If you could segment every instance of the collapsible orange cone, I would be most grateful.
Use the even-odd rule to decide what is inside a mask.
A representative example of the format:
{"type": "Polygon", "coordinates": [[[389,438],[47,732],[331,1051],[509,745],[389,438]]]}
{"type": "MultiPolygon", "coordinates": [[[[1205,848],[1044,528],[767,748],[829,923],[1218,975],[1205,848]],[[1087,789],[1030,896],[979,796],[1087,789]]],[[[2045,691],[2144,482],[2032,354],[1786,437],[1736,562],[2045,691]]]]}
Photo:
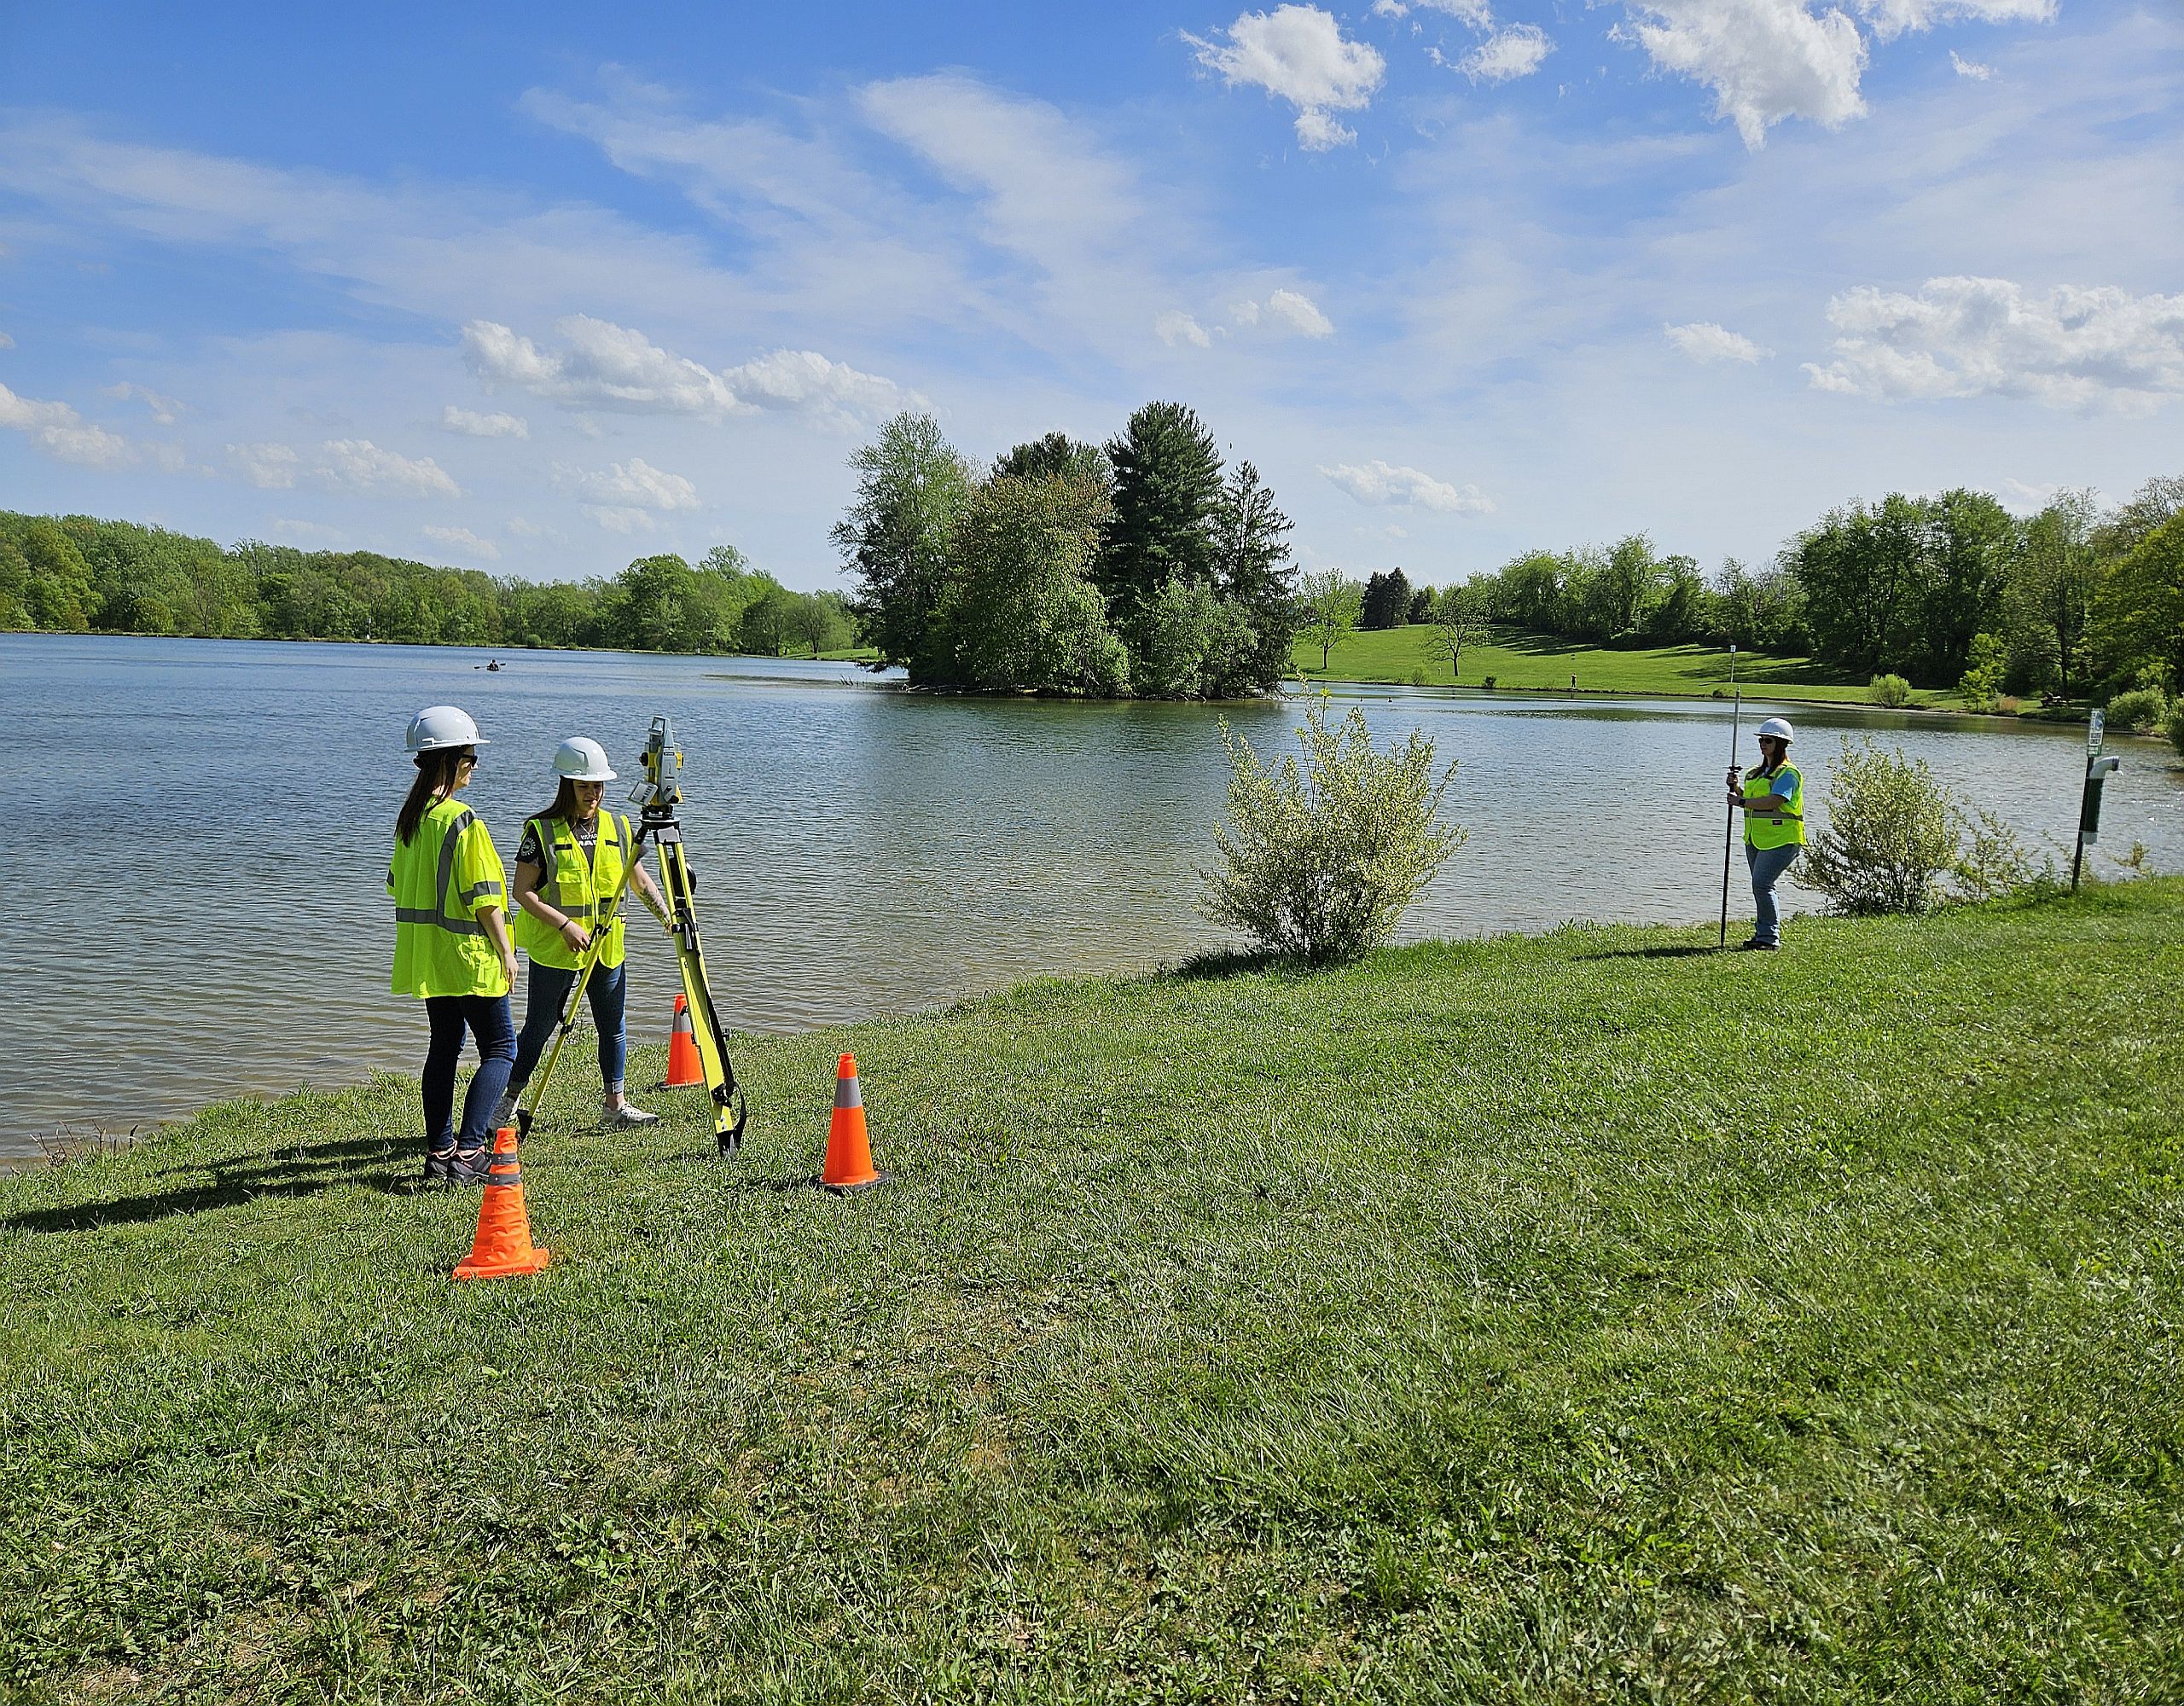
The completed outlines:
{"type": "Polygon", "coordinates": [[[873,1166],[864,1114],[854,1057],[845,1053],[839,1057],[837,1091],[831,1121],[824,1169],[818,1183],[839,1193],[860,1190],[880,1182],[883,1177],[873,1166]]]}
{"type": "Polygon", "coordinates": [[[549,1263],[549,1250],[531,1245],[520,1179],[516,1128],[510,1126],[498,1129],[472,1254],[454,1270],[455,1280],[508,1276],[537,1273],[549,1263]]]}
{"type": "Polygon", "coordinates": [[[685,995],[678,994],[675,996],[667,1074],[661,1088],[685,1088],[703,1083],[702,1065],[685,995]]]}

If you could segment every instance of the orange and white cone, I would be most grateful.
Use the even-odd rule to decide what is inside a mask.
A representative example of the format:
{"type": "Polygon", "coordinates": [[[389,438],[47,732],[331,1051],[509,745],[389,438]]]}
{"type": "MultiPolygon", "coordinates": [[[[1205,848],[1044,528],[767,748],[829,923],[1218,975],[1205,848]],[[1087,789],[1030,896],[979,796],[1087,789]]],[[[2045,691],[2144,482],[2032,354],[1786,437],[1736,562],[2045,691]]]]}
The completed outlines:
{"type": "Polygon", "coordinates": [[[845,1053],[839,1057],[837,1091],[831,1121],[824,1169],[818,1181],[825,1188],[843,1193],[864,1189],[882,1181],[884,1176],[874,1169],[869,1150],[868,1136],[854,1057],[845,1053]]]}
{"type": "Polygon", "coordinates": [[[703,1083],[702,1063],[694,1037],[694,1031],[685,995],[675,995],[667,1074],[660,1088],[671,1088],[695,1086],[703,1083]]]}
{"type": "Polygon", "coordinates": [[[531,1244],[520,1178],[516,1129],[511,1126],[498,1129],[472,1252],[453,1272],[457,1280],[534,1274],[548,1265],[549,1251],[531,1244]]]}

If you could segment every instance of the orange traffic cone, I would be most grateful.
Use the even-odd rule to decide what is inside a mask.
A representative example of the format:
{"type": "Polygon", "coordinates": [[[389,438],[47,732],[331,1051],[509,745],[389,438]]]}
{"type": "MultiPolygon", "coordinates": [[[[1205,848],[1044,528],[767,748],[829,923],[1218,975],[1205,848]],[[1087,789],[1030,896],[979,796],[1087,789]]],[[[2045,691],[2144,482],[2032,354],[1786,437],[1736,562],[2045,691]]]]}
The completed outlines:
{"type": "Polygon", "coordinates": [[[703,1082],[702,1065],[685,995],[678,993],[675,997],[667,1073],[660,1088],[694,1087],[703,1082]]]}
{"type": "Polygon", "coordinates": [[[509,1126],[498,1129],[472,1254],[453,1271],[456,1280],[534,1274],[548,1265],[549,1250],[531,1245],[521,1184],[516,1129],[509,1126]]]}
{"type": "Polygon", "coordinates": [[[885,1176],[873,1168],[868,1132],[854,1057],[845,1053],[839,1057],[837,1092],[832,1115],[824,1169],[818,1183],[839,1193],[861,1190],[880,1182],[885,1176]]]}

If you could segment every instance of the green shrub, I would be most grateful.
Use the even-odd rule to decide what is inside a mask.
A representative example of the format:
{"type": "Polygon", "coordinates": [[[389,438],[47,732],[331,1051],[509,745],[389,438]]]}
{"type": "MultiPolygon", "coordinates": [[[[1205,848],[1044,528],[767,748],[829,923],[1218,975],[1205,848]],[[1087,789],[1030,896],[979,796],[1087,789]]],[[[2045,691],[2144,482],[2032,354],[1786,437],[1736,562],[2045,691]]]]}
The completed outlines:
{"type": "Polygon", "coordinates": [[[2184,754],[2184,699],[2172,705],[2167,723],[2167,734],[2180,754],[2184,754]]]}
{"type": "Polygon", "coordinates": [[[2006,671],[2008,651],[2000,637],[1989,632],[1977,635],[1970,645],[1966,669],[1959,682],[1958,691],[1968,710],[1986,712],[1995,710],[2006,671]]]}
{"type": "Polygon", "coordinates": [[[1497,677],[1492,675],[1489,675],[1484,677],[1482,685],[1484,690],[1490,691],[1496,689],[1497,677]]]}
{"type": "Polygon", "coordinates": [[[1200,909],[1214,921],[1246,931],[1263,946],[1316,963],[1354,957],[1385,942],[1406,908],[1467,837],[1463,828],[1438,821],[1438,807],[1457,766],[1435,775],[1435,742],[1414,729],[1404,745],[1383,753],[1374,748],[1362,709],[1353,708],[1334,730],[1327,727],[1325,699],[1308,709],[1298,732],[1304,764],[1292,754],[1270,768],[1224,722],[1222,732],[1231,761],[1228,820],[1214,830],[1223,868],[1205,871],[1200,909]]]}
{"type": "Polygon", "coordinates": [[[1411,671],[1409,679],[1411,687],[1422,688],[1429,684],[1428,676],[1423,669],[1415,669],[1411,671]]]}
{"type": "Polygon", "coordinates": [[[1949,901],[1984,901],[2053,882],[2053,862],[2039,867],[2014,832],[1989,811],[1967,811],[1922,760],[1908,760],[1899,749],[1882,750],[1870,738],[1844,742],[1828,782],[1828,827],[1809,847],[1797,880],[1823,896],[1834,911],[1853,914],[1926,912],[1949,901]]]}
{"type": "Polygon", "coordinates": [[[2139,687],[2114,695],[2106,705],[2106,727],[2111,733],[2140,734],[2158,732],[2168,717],[2169,706],[2158,687],[2139,687]]]}
{"type": "Polygon", "coordinates": [[[1873,676],[1869,686],[1869,695],[1873,703],[1886,708],[1901,708],[1909,705],[1912,696],[1912,688],[1908,680],[1900,675],[1887,673],[1873,676]]]}

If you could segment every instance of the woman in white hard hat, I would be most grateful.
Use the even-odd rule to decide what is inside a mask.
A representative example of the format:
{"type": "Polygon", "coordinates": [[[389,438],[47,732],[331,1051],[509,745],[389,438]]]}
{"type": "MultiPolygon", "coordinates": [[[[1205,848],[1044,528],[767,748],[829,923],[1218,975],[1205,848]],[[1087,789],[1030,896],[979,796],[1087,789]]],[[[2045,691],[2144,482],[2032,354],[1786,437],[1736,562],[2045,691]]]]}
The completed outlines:
{"type": "Polygon", "coordinates": [[[1794,731],[1787,720],[1771,717],[1762,722],[1757,733],[1763,762],[1741,778],[1734,769],[1728,777],[1728,804],[1745,812],[1745,843],[1756,906],[1755,933],[1741,948],[1770,952],[1780,948],[1780,918],[1774,891],[1776,884],[1802,853],[1805,840],[1804,785],[1801,774],[1787,757],[1794,731]]]}
{"type": "MultiPolygon", "coordinates": [[[[627,817],[600,809],[606,783],[616,778],[599,743],[580,736],[562,742],[554,758],[559,788],[552,805],[526,824],[513,886],[520,912],[514,937],[530,958],[526,1015],[500,1116],[508,1119],[552,1036],[597,920],[629,866],[630,888],[665,926],[668,920],[664,898],[642,862],[630,865],[633,836],[627,817]]],[[[659,1117],[630,1104],[624,1090],[626,984],[622,918],[617,914],[585,989],[598,1037],[598,1059],[604,1089],[601,1123],[623,1126],[650,1125],[659,1117]]]]}
{"type": "Polygon", "coordinates": [[[396,939],[392,988],[426,1001],[431,1038],[421,1085],[427,1140],[424,1177],[428,1183],[482,1183],[489,1170],[495,1109],[514,1059],[515,1044],[508,999],[514,972],[514,953],[505,920],[505,873],[485,824],[454,797],[471,781],[482,740],[470,716],[456,707],[441,705],[422,710],[410,724],[406,743],[418,773],[398,816],[386,890],[395,902],[396,939]],[[475,1039],[480,1059],[464,1102],[459,1131],[453,1123],[453,1087],[466,1030],[475,1039]]]}

